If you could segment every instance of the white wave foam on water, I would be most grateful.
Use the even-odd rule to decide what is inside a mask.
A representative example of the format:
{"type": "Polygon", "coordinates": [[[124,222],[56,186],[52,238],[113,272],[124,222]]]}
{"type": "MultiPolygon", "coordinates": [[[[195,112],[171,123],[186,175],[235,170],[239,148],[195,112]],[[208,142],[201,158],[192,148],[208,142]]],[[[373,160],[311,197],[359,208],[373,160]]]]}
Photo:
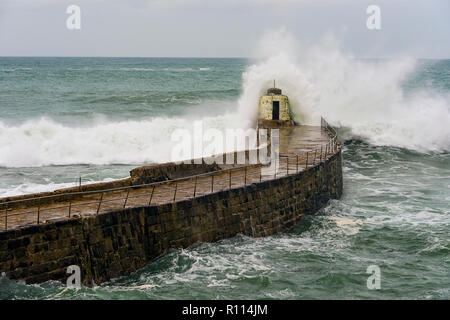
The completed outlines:
{"type": "Polygon", "coordinates": [[[402,82],[410,76],[416,67],[416,60],[407,58],[385,61],[371,61],[357,60],[350,54],[342,52],[336,42],[330,37],[315,45],[301,47],[296,45],[296,39],[284,29],[267,34],[264,38],[258,53],[261,58],[260,62],[247,68],[243,76],[244,90],[239,102],[241,112],[251,119],[256,119],[258,110],[254,107],[260,95],[276,80],[276,84],[289,97],[295,120],[305,124],[319,124],[320,116],[324,116],[333,125],[350,129],[351,136],[362,138],[375,145],[384,145],[408,148],[422,152],[450,150],[450,94],[446,94],[419,90],[409,94],[404,93],[402,82]]]}
{"type": "Polygon", "coordinates": [[[123,71],[154,71],[154,69],[152,68],[121,68],[118,70],[123,71]]]}
{"type": "Polygon", "coordinates": [[[357,220],[353,220],[348,218],[338,217],[330,217],[331,220],[335,222],[337,226],[344,234],[351,235],[357,234],[359,231],[361,223],[361,221],[357,220]]]}
{"type": "Polygon", "coordinates": [[[16,186],[5,189],[0,188],[0,197],[7,197],[19,195],[23,194],[34,193],[44,192],[64,188],[73,187],[77,185],[76,183],[64,183],[52,184],[54,183],[46,184],[40,184],[28,182],[28,183],[21,184],[16,186]]]}
{"type": "MultiPolygon", "coordinates": [[[[44,183],[38,183],[28,182],[13,186],[10,186],[6,188],[0,188],[0,198],[32,193],[37,193],[50,191],[77,186],[78,186],[78,182],[72,182],[56,183],[48,181],[44,183]]],[[[113,181],[114,179],[110,178],[106,178],[101,180],[84,180],[82,185],[96,183],[113,181]]]]}
{"type": "Polygon", "coordinates": [[[0,69],[0,72],[14,72],[18,70],[19,71],[29,71],[34,69],[27,67],[14,67],[16,68],[12,68],[0,69]]]}
{"type": "Polygon", "coordinates": [[[186,118],[154,118],[138,121],[103,122],[87,127],[72,127],[58,123],[53,120],[45,118],[29,120],[19,125],[10,126],[0,121],[0,167],[33,167],[51,165],[93,164],[130,164],[155,163],[171,161],[172,149],[175,145],[179,145],[180,141],[171,141],[172,132],[177,129],[189,129],[192,133],[194,120],[202,120],[204,128],[215,128],[223,131],[228,128],[236,127],[240,123],[238,115],[233,114],[227,114],[218,116],[194,119],[186,118]]]}
{"type": "Polygon", "coordinates": [[[164,68],[161,70],[165,71],[178,72],[194,71],[194,69],[190,67],[186,67],[188,68],[164,68]]]}

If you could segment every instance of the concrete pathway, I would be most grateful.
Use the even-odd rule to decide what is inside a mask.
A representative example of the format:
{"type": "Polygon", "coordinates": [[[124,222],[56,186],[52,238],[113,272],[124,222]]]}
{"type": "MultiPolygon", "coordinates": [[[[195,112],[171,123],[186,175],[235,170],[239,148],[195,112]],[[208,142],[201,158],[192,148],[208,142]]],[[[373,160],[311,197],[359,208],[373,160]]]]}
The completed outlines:
{"type": "MultiPolygon", "coordinates": [[[[10,229],[37,224],[39,217],[39,223],[49,223],[53,221],[103,213],[124,208],[163,204],[204,195],[211,193],[230,189],[230,180],[232,189],[259,182],[278,178],[304,170],[308,159],[308,167],[313,165],[314,153],[316,157],[316,165],[319,161],[320,146],[330,141],[330,136],[321,127],[311,126],[298,126],[280,129],[280,159],[276,171],[268,166],[248,165],[246,167],[236,168],[231,171],[226,170],[213,173],[189,177],[181,181],[169,181],[134,189],[125,189],[107,192],[83,195],[70,202],[60,202],[38,207],[34,206],[19,209],[9,210],[6,222],[5,212],[0,212],[0,231],[5,230],[6,225],[10,229]]],[[[326,157],[332,156],[331,151],[326,157]]]]}

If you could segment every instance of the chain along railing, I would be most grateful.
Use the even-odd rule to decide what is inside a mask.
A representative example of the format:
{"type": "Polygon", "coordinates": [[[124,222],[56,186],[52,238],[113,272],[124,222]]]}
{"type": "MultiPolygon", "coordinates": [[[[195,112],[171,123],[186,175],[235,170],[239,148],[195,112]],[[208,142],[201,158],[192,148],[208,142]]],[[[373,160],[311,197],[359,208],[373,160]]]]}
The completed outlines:
{"type": "Polygon", "coordinates": [[[109,211],[113,209],[140,206],[148,206],[174,202],[216,192],[274,179],[294,174],[320,164],[329,156],[334,154],[340,147],[335,130],[322,117],[321,122],[321,128],[329,133],[330,141],[304,153],[291,156],[281,155],[271,165],[251,164],[170,180],[152,183],[100,190],[68,193],[63,195],[64,199],[73,198],[70,200],[60,201],[61,205],[50,200],[61,198],[61,194],[9,201],[0,204],[3,212],[0,216],[0,230],[6,231],[11,228],[27,225],[44,223],[55,219],[79,217],[83,215],[98,214],[103,210],[109,211]],[[32,210],[22,211],[17,208],[19,204],[31,201],[35,204],[32,210]],[[104,207],[113,203],[113,207],[104,207]],[[40,203],[51,202],[46,204],[40,203]]]}

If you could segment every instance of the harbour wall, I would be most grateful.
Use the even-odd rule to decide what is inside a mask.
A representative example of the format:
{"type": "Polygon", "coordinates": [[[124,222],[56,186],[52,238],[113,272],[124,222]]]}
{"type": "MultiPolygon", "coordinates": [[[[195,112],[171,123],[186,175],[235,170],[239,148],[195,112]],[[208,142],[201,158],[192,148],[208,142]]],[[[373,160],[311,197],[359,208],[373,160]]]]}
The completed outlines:
{"type": "Polygon", "coordinates": [[[343,188],[341,149],[321,163],[302,171],[286,176],[241,187],[234,188],[168,204],[129,208],[87,217],[68,219],[0,232],[0,272],[4,272],[10,279],[23,280],[27,283],[37,283],[52,280],[65,282],[68,276],[66,272],[68,265],[78,265],[81,270],[81,278],[84,285],[100,284],[113,278],[130,274],[171,249],[184,248],[198,242],[212,242],[242,234],[255,237],[266,236],[287,231],[296,224],[303,215],[314,213],[326,204],[329,199],[337,199],[341,197],[343,188]]]}

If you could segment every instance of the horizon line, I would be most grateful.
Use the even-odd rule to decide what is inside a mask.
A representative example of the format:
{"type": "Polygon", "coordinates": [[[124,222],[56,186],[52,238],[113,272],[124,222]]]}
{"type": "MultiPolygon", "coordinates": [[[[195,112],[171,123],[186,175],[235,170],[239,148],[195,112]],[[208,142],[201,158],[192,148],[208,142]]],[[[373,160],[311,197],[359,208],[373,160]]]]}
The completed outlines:
{"type": "MultiPolygon", "coordinates": [[[[149,59],[153,58],[156,59],[261,59],[257,57],[241,57],[237,56],[233,57],[209,56],[201,57],[203,56],[67,56],[33,55],[0,55],[0,58],[111,58],[144,59],[148,58],[149,59]]],[[[450,60],[450,57],[409,57],[416,60],[450,60]]],[[[355,57],[355,59],[374,60],[389,60],[399,58],[397,57],[355,57]]]]}

